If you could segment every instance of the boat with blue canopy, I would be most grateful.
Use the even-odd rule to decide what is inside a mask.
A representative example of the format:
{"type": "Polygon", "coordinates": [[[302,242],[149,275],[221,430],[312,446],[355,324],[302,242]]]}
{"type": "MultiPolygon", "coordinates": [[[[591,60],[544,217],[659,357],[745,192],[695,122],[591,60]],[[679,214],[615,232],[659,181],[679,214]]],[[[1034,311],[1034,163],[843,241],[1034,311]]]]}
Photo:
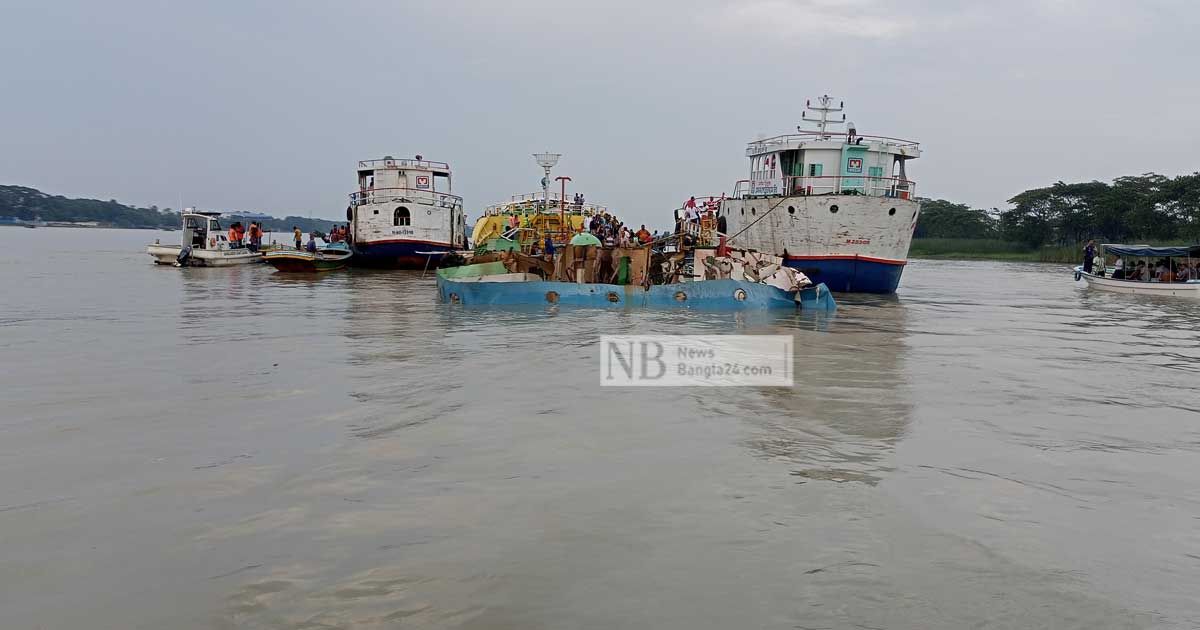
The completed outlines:
{"type": "Polygon", "coordinates": [[[1185,297],[1200,298],[1200,245],[1189,245],[1157,247],[1143,244],[1104,244],[1090,266],[1090,271],[1083,264],[1074,268],[1075,281],[1084,280],[1090,288],[1113,292],[1173,297],[1185,297]]]}

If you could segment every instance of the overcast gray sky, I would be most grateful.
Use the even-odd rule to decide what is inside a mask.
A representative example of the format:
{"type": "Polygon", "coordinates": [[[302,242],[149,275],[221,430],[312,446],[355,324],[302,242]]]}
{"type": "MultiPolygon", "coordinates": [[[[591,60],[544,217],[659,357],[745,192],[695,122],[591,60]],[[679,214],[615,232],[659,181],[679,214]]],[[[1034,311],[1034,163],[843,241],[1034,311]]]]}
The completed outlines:
{"type": "Polygon", "coordinates": [[[687,195],[721,193],[747,174],[744,145],[758,133],[781,134],[796,128],[805,99],[827,93],[843,98],[860,132],[919,139],[926,154],[910,170],[920,194],[990,207],[1029,187],[1153,171],[1174,175],[1199,170],[1200,120],[1200,1],[1016,0],[986,2],[841,0],[710,0],[300,1],[206,0],[179,2],[0,0],[0,183],[32,186],[54,193],[175,207],[180,193],[188,205],[339,217],[354,183],[354,161],[391,154],[449,161],[472,219],[482,206],[537,188],[540,174],[529,153],[549,149],[566,154],[555,174],[570,175],[589,200],[609,203],[630,221],[661,225],[687,195]]]}

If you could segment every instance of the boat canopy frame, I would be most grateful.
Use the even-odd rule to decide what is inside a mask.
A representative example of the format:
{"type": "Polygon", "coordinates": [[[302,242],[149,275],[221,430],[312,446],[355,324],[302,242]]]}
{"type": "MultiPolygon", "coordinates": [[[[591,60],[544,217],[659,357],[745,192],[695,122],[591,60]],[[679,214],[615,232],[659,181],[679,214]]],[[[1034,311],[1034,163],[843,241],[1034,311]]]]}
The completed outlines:
{"type": "Polygon", "coordinates": [[[1192,245],[1168,247],[1153,247],[1145,245],[1103,244],[1102,246],[1105,252],[1110,255],[1126,257],[1169,258],[1200,258],[1200,245],[1192,245]]]}

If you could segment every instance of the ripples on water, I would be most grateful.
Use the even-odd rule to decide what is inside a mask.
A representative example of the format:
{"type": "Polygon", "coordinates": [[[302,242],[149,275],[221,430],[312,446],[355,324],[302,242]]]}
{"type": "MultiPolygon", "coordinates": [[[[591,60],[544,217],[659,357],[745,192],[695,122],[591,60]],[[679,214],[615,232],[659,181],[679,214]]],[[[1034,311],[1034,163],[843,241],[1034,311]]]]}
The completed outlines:
{"type": "Polygon", "coordinates": [[[5,408],[0,425],[0,609],[5,627],[98,628],[613,628],[1070,628],[1193,627],[1200,624],[1200,494],[1194,482],[1200,439],[1196,402],[1200,307],[1193,303],[1087,292],[1059,266],[915,261],[897,298],[843,296],[837,315],[528,309],[476,310],[434,304],[433,281],[418,274],[359,271],[314,278],[284,276],[262,267],[217,270],[154,268],[140,249],[151,232],[0,229],[0,340],[5,408]],[[602,389],[597,385],[598,335],[633,333],[792,333],[797,341],[796,388],[602,389]]]}

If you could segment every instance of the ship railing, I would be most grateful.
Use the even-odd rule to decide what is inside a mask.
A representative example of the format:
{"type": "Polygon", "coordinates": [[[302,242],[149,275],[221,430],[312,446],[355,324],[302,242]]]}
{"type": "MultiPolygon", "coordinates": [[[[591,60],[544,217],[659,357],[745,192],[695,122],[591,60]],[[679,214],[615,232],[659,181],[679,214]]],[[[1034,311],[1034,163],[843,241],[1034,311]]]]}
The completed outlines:
{"type": "Polygon", "coordinates": [[[754,141],[748,144],[746,152],[747,156],[755,155],[769,151],[778,146],[798,143],[828,140],[838,140],[848,143],[861,138],[864,143],[875,142],[903,149],[919,149],[919,143],[911,140],[884,136],[860,134],[851,135],[847,133],[837,132],[802,131],[797,133],[777,136],[754,141]]]}
{"type": "Polygon", "coordinates": [[[444,208],[462,208],[462,198],[456,195],[422,189],[403,187],[389,187],[387,188],[374,188],[359,191],[349,194],[351,206],[384,203],[412,203],[424,205],[431,205],[444,208]]]}
{"type": "Polygon", "coordinates": [[[510,201],[485,207],[483,214],[489,216],[507,214],[515,212],[522,213],[544,212],[551,213],[557,213],[563,210],[570,212],[591,215],[609,212],[609,208],[604,205],[587,202],[581,204],[575,203],[574,199],[569,197],[563,202],[562,196],[556,192],[550,195],[548,207],[544,202],[544,197],[540,192],[521,195],[514,195],[510,201]]]}
{"type": "MultiPolygon", "coordinates": [[[[773,186],[768,191],[756,190],[749,180],[739,180],[735,186],[734,197],[765,196],[861,195],[875,197],[914,199],[916,194],[914,181],[896,177],[888,177],[852,175],[840,176],[791,176],[783,178],[783,189],[779,190],[773,186]]],[[[777,178],[769,181],[773,184],[780,182],[777,178]]]]}
{"type": "Polygon", "coordinates": [[[385,159],[363,160],[358,162],[358,169],[401,168],[419,170],[442,171],[449,172],[450,167],[448,163],[437,161],[410,159],[406,159],[384,158],[385,159]]]}

